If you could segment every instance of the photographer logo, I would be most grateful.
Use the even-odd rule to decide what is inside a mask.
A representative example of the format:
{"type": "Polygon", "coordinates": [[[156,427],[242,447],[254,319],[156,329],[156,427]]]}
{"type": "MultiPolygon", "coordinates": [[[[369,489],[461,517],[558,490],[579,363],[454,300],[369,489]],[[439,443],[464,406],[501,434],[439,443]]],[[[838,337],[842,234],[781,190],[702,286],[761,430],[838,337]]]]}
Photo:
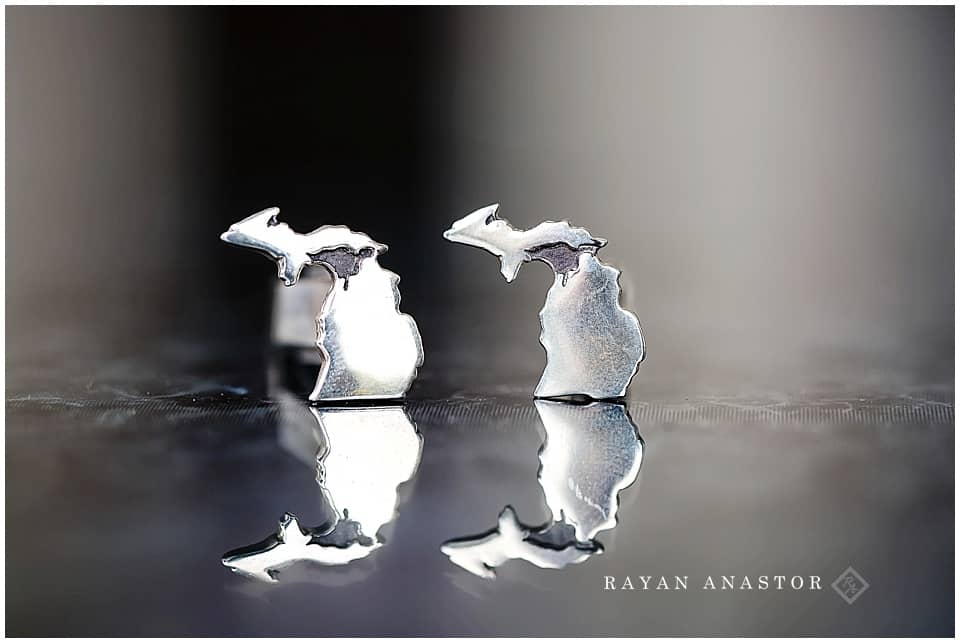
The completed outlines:
{"type": "Polygon", "coordinates": [[[846,569],[831,585],[836,592],[851,606],[871,585],[851,566],[846,569]]]}

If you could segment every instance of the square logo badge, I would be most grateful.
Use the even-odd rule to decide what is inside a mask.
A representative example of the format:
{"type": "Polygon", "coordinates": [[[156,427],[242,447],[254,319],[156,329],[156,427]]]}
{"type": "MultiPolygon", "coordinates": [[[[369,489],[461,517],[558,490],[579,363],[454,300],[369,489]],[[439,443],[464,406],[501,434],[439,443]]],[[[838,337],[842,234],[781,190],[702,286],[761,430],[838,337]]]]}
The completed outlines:
{"type": "Polygon", "coordinates": [[[846,569],[831,585],[836,592],[849,604],[852,605],[870,586],[868,582],[851,566],[846,569]]]}

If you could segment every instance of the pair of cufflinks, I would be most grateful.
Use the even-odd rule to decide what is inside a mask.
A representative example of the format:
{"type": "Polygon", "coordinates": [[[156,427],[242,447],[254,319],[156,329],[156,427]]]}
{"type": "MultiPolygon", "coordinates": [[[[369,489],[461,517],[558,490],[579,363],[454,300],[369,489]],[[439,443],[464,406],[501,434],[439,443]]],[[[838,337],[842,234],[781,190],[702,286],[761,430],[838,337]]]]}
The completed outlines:
{"type": "MultiPolygon", "coordinates": [[[[316,316],[316,345],[320,355],[320,371],[309,399],[315,402],[339,402],[353,400],[386,400],[402,398],[412,384],[424,355],[419,330],[412,316],[399,312],[399,276],[380,267],[378,259],[388,247],[344,226],[323,226],[303,235],[278,221],[279,209],[274,206],[231,225],[220,239],[264,254],[276,262],[279,279],[287,286],[296,286],[305,265],[323,266],[333,278],[333,285],[316,316]]],[[[533,396],[540,398],[586,397],[599,400],[623,397],[646,351],[637,317],[620,306],[619,270],[602,263],[596,255],[608,242],[566,222],[547,221],[527,230],[519,230],[498,216],[498,204],[479,209],[455,222],[443,235],[447,240],[481,248],[499,257],[505,281],[514,281],[523,262],[542,261],[556,273],[541,313],[541,342],[547,354],[547,365],[533,396]]]]}

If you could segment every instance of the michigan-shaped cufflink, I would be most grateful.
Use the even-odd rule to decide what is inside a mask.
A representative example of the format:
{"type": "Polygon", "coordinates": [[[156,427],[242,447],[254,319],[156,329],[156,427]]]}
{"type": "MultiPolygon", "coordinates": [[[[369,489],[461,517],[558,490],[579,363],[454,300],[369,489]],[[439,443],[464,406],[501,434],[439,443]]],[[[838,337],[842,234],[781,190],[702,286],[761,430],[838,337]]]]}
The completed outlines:
{"type": "Polygon", "coordinates": [[[220,238],[226,242],[260,252],[276,262],[278,278],[287,286],[296,287],[305,266],[320,266],[328,271],[333,284],[316,311],[315,345],[319,353],[319,373],[309,400],[319,402],[391,399],[402,398],[410,387],[423,361],[423,347],[417,324],[411,316],[400,312],[399,276],[379,266],[378,257],[387,251],[387,246],[373,240],[368,236],[337,225],[322,226],[309,233],[300,234],[278,220],[279,208],[266,209],[232,225],[220,238]]]}
{"type": "Polygon", "coordinates": [[[547,363],[534,396],[544,398],[582,396],[596,399],[622,397],[645,355],[645,346],[637,316],[620,306],[619,270],[603,263],[597,257],[597,252],[608,242],[566,222],[543,222],[528,230],[515,229],[505,220],[498,217],[499,204],[495,204],[477,210],[457,221],[443,234],[447,240],[481,248],[497,256],[501,263],[501,273],[508,283],[514,280],[523,263],[535,261],[546,263],[556,275],[540,314],[541,330],[540,341],[547,353],[547,363]]]}

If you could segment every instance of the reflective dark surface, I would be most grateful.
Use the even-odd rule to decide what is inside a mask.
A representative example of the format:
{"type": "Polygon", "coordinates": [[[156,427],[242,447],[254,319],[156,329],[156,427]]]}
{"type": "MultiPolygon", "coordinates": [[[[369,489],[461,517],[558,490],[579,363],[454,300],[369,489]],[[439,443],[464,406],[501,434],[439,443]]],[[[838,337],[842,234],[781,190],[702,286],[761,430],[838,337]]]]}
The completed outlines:
{"type": "Polygon", "coordinates": [[[620,491],[634,483],[639,473],[643,455],[643,443],[624,405],[607,402],[575,404],[537,399],[534,403],[544,428],[544,441],[539,453],[540,466],[537,477],[551,515],[548,522],[539,527],[523,524],[510,504],[498,516],[497,526],[487,533],[450,540],[440,547],[453,563],[478,576],[491,579],[496,578],[496,569],[510,560],[519,559],[545,569],[561,569],[603,552],[603,546],[593,539],[599,531],[616,527],[620,491]]]}
{"type": "MultiPolygon", "coordinates": [[[[954,7],[113,7],[13,7],[6,10],[6,630],[10,635],[740,634],[952,635],[954,618],[954,7]],[[396,516],[379,530],[382,546],[348,565],[290,564],[272,585],[235,574],[221,564],[223,553],[273,534],[286,511],[311,528],[334,520],[316,480],[314,445],[298,439],[266,368],[274,268],[218,240],[232,221],[278,202],[294,230],[341,222],[391,246],[386,266],[401,277],[402,307],[419,325],[425,356],[405,409],[423,439],[417,473],[396,491],[396,516]],[[538,477],[550,431],[530,399],[545,364],[537,314],[554,274],[535,261],[507,287],[491,257],[442,240],[449,223],[481,204],[497,201],[519,229],[562,218],[610,241],[602,255],[621,270],[622,304],[640,319],[648,353],[629,390],[625,406],[645,448],[637,480],[620,491],[616,525],[591,535],[604,551],[558,570],[509,559],[490,580],[465,571],[440,550],[443,543],[486,533],[508,505],[533,533],[556,521],[553,501],[569,476],[538,477]],[[801,578],[801,590],[703,590],[723,576],[801,578]],[[851,606],[830,585],[850,566],[870,585],[851,606]],[[642,590],[642,577],[688,576],[688,590],[642,590]]],[[[299,323],[274,327],[288,345],[310,345],[310,324],[298,343],[299,323]]],[[[314,367],[290,385],[304,399],[318,378],[314,367]]],[[[577,460],[570,479],[591,480],[592,462],[577,460]]]]}
{"type": "Polygon", "coordinates": [[[308,562],[324,565],[345,565],[370,555],[386,542],[384,530],[395,518],[399,487],[415,475],[422,451],[422,440],[402,406],[367,406],[356,408],[315,407],[280,389],[272,394],[282,408],[277,440],[292,455],[315,468],[324,520],[315,527],[303,529],[293,514],[283,514],[276,533],[257,543],[225,553],[222,560],[225,566],[243,575],[265,582],[276,582],[280,570],[300,562],[308,562]]]}
{"type": "MultiPolygon", "coordinates": [[[[252,368],[261,352],[252,340],[238,351],[212,337],[203,342],[157,341],[155,362],[142,362],[132,356],[88,363],[85,378],[45,372],[63,393],[47,393],[33,381],[46,366],[10,360],[7,411],[7,622],[9,634],[712,634],[949,633],[953,616],[953,413],[949,386],[892,396],[652,398],[635,391],[626,406],[645,444],[638,481],[619,493],[618,526],[595,534],[604,552],[561,570],[541,569],[516,559],[498,567],[496,580],[480,578],[451,563],[439,548],[445,541],[487,531],[507,504],[528,525],[547,525],[555,519],[548,500],[564,490],[564,472],[548,492],[541,457],[546,427],[532,400],[519,392],[536,381],[536,370],[510,394],[483,395],[462,389],[441,400],[422,381],[405,408],[423,436],[422,458],[416,475],[399,489],[397,516],[385,531],[385,545],[360,560],[331,568],[300,563],[284,569],[273,586],[232,573],[219,562],[224,551],[274,532],[283,511],[295,512],[304,526],[330,520],[307,445],[290,425],[304,407],[267,391],[265,371],[252,368]],[[706,576],[749,575],[821,575],[823,591],[703,591],[706,576]],[[851,607],[828,585],[851,564],[871,585],[851,607]],[[639,591],[641,576],[689,576],[688,591],[639,591]],[[634,592],[604,590],[605,576],[632,577],[634,592]]],[[[586,479],[602,469],[580,458],[571,477],[586,479]]]]}

